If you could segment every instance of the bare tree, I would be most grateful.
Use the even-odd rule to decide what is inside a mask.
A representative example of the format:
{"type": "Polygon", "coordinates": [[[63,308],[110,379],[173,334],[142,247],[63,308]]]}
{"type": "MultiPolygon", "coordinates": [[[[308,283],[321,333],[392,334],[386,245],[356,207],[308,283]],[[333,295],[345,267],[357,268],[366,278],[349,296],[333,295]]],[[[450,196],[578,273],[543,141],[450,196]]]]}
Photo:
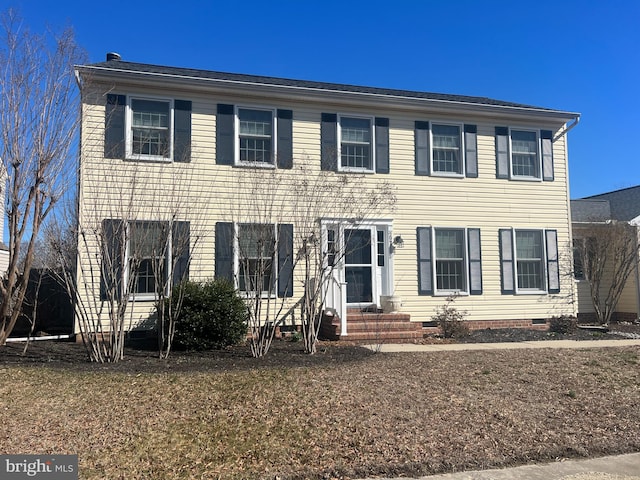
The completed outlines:
{"type": "Polygon", "coordinates": [[[387,181],[380,181],[367,186],[365,176],[357,174],[337,175],[332,172],[311,169],[308,162],[303,159],[298,166],[285,172],[258,168],[249,168],[239,173],[231,208],[234,229],[232,242],[237,248],[237,269],[235,273],[237,285],[246,295],[249,314],[249,331],[251,348],[253,356],[263,356],[268,352],[278,327],[289,321],[301,324],[306,353],[315,353],[322,315],[328,290],[325,281],[348,253],[343,246],[335,244],[327,247],[322,221],[328,219],[351,225],[363,224],[375,216],[393,211],[396,200],[393,187],[387,181]]]}
{"type": "Polygon", "coordinates": [[[6,177],[6,198],[5,205],[8,222],[9,250],[9,265],[0,285],[0,345],[4,344],[15,325],[24,299],[36,249],[36,243],[44,222],[70,185],[79,123],[78,108],[78,93],[73,72],[73,65],[84,60],[85,55],[75,42],[72,30],[68,29],[57,35],[53,34],[37,35],[29,32],[15,12],[9,11],[2,18],[3,41],[0,45],[0,152],[2,175],[6,177]],[[21,272],[19,266],[20,256],[24,259],[21,272]]]}
{"type": "Polygon", "coordinates": [[[577,257],[577,263],[589,285],[591,299],[598,321],[603,324],[609,323],[624,289],[625,285],[631,274],[638,267],[639,255],[638,231],[636,227],[625,222],[612,220],[606,223],[594,223],[587,227],[581,228],[575,232],[580,237],[575,240],[575,249],[574,253],[577,257]]]}

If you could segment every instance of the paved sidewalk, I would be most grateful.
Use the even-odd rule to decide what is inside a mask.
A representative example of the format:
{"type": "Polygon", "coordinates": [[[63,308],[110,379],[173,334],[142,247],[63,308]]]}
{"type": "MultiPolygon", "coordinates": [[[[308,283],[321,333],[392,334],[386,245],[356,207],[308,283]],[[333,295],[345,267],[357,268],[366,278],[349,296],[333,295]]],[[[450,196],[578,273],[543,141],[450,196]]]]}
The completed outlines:
{"type": "Polygon", "coordinates": [[[589,340],[585,341],[567,340],[554,340],[515,342],[492,343],[445,344],[397,344],[365,345],[365,347],[376,351],[392,353],[401,352],[424,352],[478,350],[530,349],[553,348],[581,349],[586,348],[620,347],[627,346],[640,346],[640,339],[622,339],[618,340],[589,340]]]}
{"type": "MultiPolygon", "coordinates": [[[[463,472],[421,477],[420,480],[640,480],[640,453],[630,454],[583,460],[570,460],[545,464],[523,466],[512,468],[463,472]]],[[[380,478],[376,480],[391,480],[380,478]]]]}

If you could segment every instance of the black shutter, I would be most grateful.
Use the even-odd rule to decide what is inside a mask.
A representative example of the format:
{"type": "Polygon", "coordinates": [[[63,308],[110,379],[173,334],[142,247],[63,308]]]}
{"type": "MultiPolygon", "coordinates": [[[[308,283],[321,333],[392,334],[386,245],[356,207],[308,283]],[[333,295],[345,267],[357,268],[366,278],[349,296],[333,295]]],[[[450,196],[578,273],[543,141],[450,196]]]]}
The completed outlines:
{"type": "Polygon", "coordinates": [[[389,118],[375,118],[375,169],[376,173],[384,174],[388,174],[390,171],[389,146],[389,118]]]}
{"type": "Polygon", "coordinates": [[[515,269],[512,230],[510,229],[499,229],[500,260],[501,274],[501,290],[502,294],[515,294],[515,269]]]}
{"type": "Polygon", "coordinates": [[[233,254],[234,232],[234,227],[233,223],[225,222],[217,222],[215,228],[215,277],[228,279],[230,281],[234,281],[233,272],[233,254]]]}
{"type": "Polygon", "coordinates": [[[474,228],[470,228],[467,233],[468,237],[469,271],[469,283],[470,281],[469,292],[472,295],[481,295],[483,292],[482,277],[481,254],[481,240],[480,229],[474,228]]]}
{"type": "Polygon", "coordinates": [[[553,135],[552,131],[542,130],[541,133],[542,162],[543,174],[543,181],[553,181],[554,179],[553,145],[552,140],[553,135]]]}
{"type": "Polygon", "coordinates": [[[556,230],[545,230],[546,242],[547,265],[548,287],[548,293],[552,294],[556,294],[560,292],[560,284],[559,261],[558,255],[557,232],[556,230]]]}
{"type": "Polygon", "coordinates": [[[293,224],[280,224],[278,227],[278,287],[278,297],[293,297],[293,264],[294,260],[293,245],[293,224]]]}
{"type": "Polygon", "coordinates": [[[429,159],[430,155],[429,136],[429,122],[421,121],[415,121],[415,175],[430,175],[430,163],[429,159]]]}
{"type": "Polygon", "coordinates": [[[104,219],[102,222],[102,243],[100,296],[101,300],[119,300],[123,294],[122,290],[125,258],[124,235],[125,224],[122,220],[104,219]]]}
{"type": "Polygon", "coordinates": [[[107,98],[105,114],[105,127],[104,154],[105,158],[112,158],[125,159],[125,117],[126,95],[107,94],[107,98]]]}
{"type": "Polygon", "coordinates": [[[337,171],[338,164],[337,157],[338,150],[337,129],[337,115],[330,113],[322,113],[321,120],[321,170],[326,171],[337,171]]]}
{"type": "Polygon", "coordinates": [[[216,163],[219,165],[234,165],[235,148],[234,123],[235,110],[233,105],[221,104],[217,104],[216,131],[216,163]]]}
{"type": "Polygon", "coordinates": [[[292,130],[292,111],[278,109],[277,114],[277,164],[278,168],[287,169],[291,169],[293,166],[292,130]]]}
{"type": "Polygon", "coordinates": [[[191,117],[192,107],[192,102],[184,100],[174,100],[174,145],[173,158],[175,162],[191,162],[191,131],[192,121],[191,117]]]}
{"type": "Polygon", "coordinates": [[[466,170],[466,177],[473,178],[477,178],[478,176],[477,144],[477,125],[469,125],[465,124],[464,127],[465,160],[466,170]]]}
{"type": "Polygon", "coordinates": [[[417,251],[418,273],[418,295],[430,295],[434,294],[433,283],[431,241],[431,227],[417,227],[417,251]]]}
{"type": "Polygon", "coordinates": [[[509,147],[509,131],[507,127],[495,127],[496,162],[496,178],[505,179],[510,179],[509,147]]]}
{"type": "Polygon", "coordinates": [[[173,275],[173,286],[184,280],[188,279],[190,259],[190,223],[185,221],[175,221],[172,226],[172,249],[173,275]]]}

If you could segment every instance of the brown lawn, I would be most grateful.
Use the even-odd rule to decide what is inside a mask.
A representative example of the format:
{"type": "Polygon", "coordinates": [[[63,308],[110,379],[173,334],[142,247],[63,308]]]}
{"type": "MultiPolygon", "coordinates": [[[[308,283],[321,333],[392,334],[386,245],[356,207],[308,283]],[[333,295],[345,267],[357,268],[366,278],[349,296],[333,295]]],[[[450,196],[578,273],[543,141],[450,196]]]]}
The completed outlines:
{"type": "Polygon", "coordinates": [[[78,453],[82,478],[166,479],[170,478],[235,479],[355,478],[370,475],[412,475],[520,464],[535,461],[640,451],[640,348],[602,348],[586,350],[538,350],[396,354],[372,354],[357,347],[324,346],[313,361],[299,352],[300,345],[281,342],[271,359],[258,361],[235,354],[216,356],[176,356],[167,363],[134,356],[119,367],[66,363],[54,355],[20,362],[6,352],[0,358],[0,451],[6,454],[78,453]]]}

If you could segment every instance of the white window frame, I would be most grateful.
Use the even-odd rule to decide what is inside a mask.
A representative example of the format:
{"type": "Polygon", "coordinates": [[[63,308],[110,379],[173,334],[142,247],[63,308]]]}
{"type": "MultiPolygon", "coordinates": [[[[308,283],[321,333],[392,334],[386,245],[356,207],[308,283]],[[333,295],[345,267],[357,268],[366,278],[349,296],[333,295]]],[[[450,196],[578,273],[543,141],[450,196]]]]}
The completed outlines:
{"type": "Polygon", "coordinates": [[[174,133],[174,102],[173,98],[143,95],[127,95],[125,130],[125,158],[129,160],[161,162],[173,162],[174,133]],[[169,153],[168,157],[157,155],[133,154],[133,114],[132,101],[141,100],[169,103],[169,123],[168,127],[169,145],[169,153]]]}
{"type": "Polygon", "coordinates": [[[431,233],[433,241],[431,246],[433,263],[432,272],[433,296],[448,296],[454,294],[462,296],[469,296],[469,286],[470,282],[469,275],[469,262],[468,239],[468,228],[464,227],[450,226],[431,226],[431,233]],[[463,278],[465,290],[438,289],[437,282],[437,264],[438,258],[436,253],[437,251],[437,244],[436,231],[439,230],[454,230],[463,232],[463,255],[463,278]]]}
{"type": "MultiPolygon", "coordinates": [[[[129,276],[131,272],[131,242],[133,238],[131,226],[132,223],[165,223],[169,226],[169,221],[153,220],[137,220],[135,221],[127,221],[126,226],[125,267],[124,280],[127,287],[129,286],[129,276]]],[[[125,292],[128,296],[129,301],[153,301],[157,300],[156,292],[135,293],[135,281],[131,286],[134,291],[130,292],[125,292]]],[[[166,265],[167,279],[171,279],[173,274],[171,258],[172,246],[172,229],[167,227],[168,235],[168,240],[167,251],[169,254],[165,259],[166,265]]],[[[167,282],[165,294],[170,294],[171,282],[167,282]]]]}
{"type": "Polygon", "coordinates": [[[464,130],[464,123],[445,121],[439,121],[430,121],[429,136],[429,155],[430,169],[432,176],[437,176],[459,178],[464,178],[466,175],[466,160],[465,156],[466,150],[464,130]],[[434,167],[434,141],[433,128],[435,125],[442,126],[453,126],[458,127],[460,141],[459,158],[461,173],[436,171],[434,167]]]}
{"type": "Polygon", "coordinates": [[[514,228],[512,231],[514,268],[514,285],[516,294],[534,294],[548,294],[547,263],[547,241],[545,231],[545,229],[531,228],[514,228]],[[541,278],[543,289],[534,289],[520,288],[518,280],[518,256],[517,239],[516,232],[526,232],[528,231],[537,232],[541,235],[542,244],[541,242],[542,254],[541,261],[542,265],[541,278]]]}
{"type": "Polygon", "coordinates": [[[273,231],[275,246],[272,269],[272,274],[273,290],[271,293],[267,292],[262,292],[260,298],[277,298],[278,291],[278,224],[274,223],[248,222],[234,222],[234,233],[233,264],[234,280],[235,286],[239,293],[247,298],[254,297],[253,292],[240,290],[240,249],[239,234],[241,225],[268,225],[272,227],[273,231]]]}
{"type": "Polygon", "coordinates": [[[541,137],[541,132],[539,129],[535,129],[523,127],[519,127],[509,127],[509,134],[508,138],[509,144],[509,178],[513,180],[517,180],[537,182],[542,182],[543,179],[542,168],[543,170],[541,148],[542,150],[541,137]],[[513,148],[512,135],[514,131],[519,132],[524,132],[535,133],[536,137],[536,162],[538,175],[537,177],[521,175],[515,175],[513,169],[513,148]]]}
{"type": "Polygon", "coordinates": [[[277,109],[272,107],[268,107],[261,105],[235,105],[234,116],[234,165],[237,166],[254,167],[269,168],[276,168],[277,138],[277,109]],[[250,110],[270,112],[272,117],[271,146],[271,162],[260,162],[240,161],[240,126],[239,111],[241,110],[250,110]]]}
{"type": "Polygon", "coordinates": [[[343,113],[337,115],[337,144],[338,150],[337,154],[338,166],[338,172],[375,173],[375,117],[366,115],[358,114],[343,113]],[[364,119],[369,121],[370,129],[370,160],[371,168],[364,168],[344,166],[342,164],[342,118],[364,119]]]}

